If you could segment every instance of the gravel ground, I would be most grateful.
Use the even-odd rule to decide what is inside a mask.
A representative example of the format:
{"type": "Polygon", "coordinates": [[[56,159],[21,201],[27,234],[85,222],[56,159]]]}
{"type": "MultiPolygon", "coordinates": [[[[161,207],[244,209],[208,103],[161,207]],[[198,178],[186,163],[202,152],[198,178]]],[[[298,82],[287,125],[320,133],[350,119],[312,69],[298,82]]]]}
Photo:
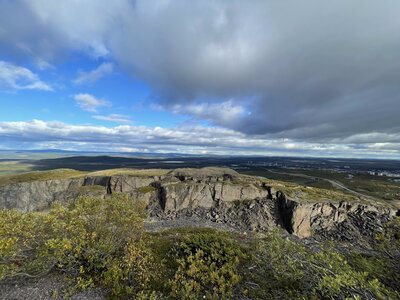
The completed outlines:
{"type": "Polygon", "coordinates": [[[238,230],[226,224],[213,222],[212,221],[194,217],[190,217],[186,218],[184,217],[171,220],[162,220],[155,218],[148,218],[145,222],[145,229],[150,232],[155,232],[162,231],[168,229],[179,228],[202,227],[212,228],[220,230],[229,231],[238,231],[238,230]]]}
{"type": "MultiPolygon", "coordinates": [[[[62,275],[50,275],[43,278],[37,279],[22,279],[10,282],[0,283],[0,300],[59,300],[64,299],[62,296],[62,291],[68,286],[62,275]]],[[[106,299],[106,294],[105,290],[99,289],[89,289],[71,296],[70,300],[102,300],[106,299]]]]}

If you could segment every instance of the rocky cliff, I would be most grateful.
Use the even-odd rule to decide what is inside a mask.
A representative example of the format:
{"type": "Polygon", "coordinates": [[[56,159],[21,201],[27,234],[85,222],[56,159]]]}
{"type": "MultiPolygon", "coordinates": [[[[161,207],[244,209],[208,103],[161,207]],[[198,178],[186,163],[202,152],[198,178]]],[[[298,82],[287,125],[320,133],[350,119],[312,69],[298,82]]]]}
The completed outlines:
{"type": "Polygon", "coordinates": [[[79,187],[83,186],[84,181],[83,177],[78,179],[65,179],[16,183],[0,187],[0,208],[12,209],[13,208],[25,211],[39,210],[43,210],[47,208],[56,200],[63,202],[67,202],[72,199],[76,198],[79,194],[79,187]]]}
{"type": "Polygon", "coordinates": [[[221,168],[205,168],[201,169],[177,169],[161,175],[141,173],[140,175],[118,174],[108,176],[92,174],[79,178],[24,182],[0,186],[0,208],[13,208],[26,211],[47,209],[55,200],[67,203],[83,194],[105,197],[114,193],[126,193],[136,200],[145,201],[148,205],[150,217],[157,220],[191,218],[225,224],[233,228],[242,230],[263,231],[277,227],[282,228],[299,237],[319,236],[323,237],[350,240],[358,236],[371,236],[382,228],[385,223],[399,214],[399,211],[389,207],[341,201],[323,202],[311,202],[288,199],[285,194],[271,184],[268,179],[241,175],[231,169],[221,168]]]}
{"type": "Polygon", "coordinates": [[[282,224],[287,231],[301,237],[307,237],[317,234],[321,236],[326,236],[328,232],[330,237],[335,236],[335,238],[345,240],[351,240],[355,237],[354,233],[359,233],[367,236],[382,230],[384,224],[399,214],[399,210],[390,207],[382,206],[378,206],[360,203],[350,203],[345,201],[328,203],[301,203],[287,199],[285,195],[278,192],[277,195],[279,211],[282,218],[282,224]]]}
{"type": "Polygon", "coordinates": [[[160,193],[160,201],[162,209],[167,213],[180,211],[184,209],[207,208],[212,208],[223,202],[241,201],[259,198],[272,198],[270,187],[264,182],[248,177],[241,176],[233,170],[220,168],[204,168],[199,172],[195,169],[178,169],[171,172],[156,185],[160,193]]]}

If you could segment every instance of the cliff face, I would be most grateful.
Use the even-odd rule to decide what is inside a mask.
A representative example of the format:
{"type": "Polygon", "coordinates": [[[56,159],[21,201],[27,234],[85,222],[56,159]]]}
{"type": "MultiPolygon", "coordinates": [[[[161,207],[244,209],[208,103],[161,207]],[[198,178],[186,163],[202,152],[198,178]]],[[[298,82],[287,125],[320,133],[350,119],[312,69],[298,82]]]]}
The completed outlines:
{"type": "Polygon", "coordinates": [[[179,184],[161,185],[165,194],[165,198],[164,200],[165,204],[164,209],[167,211],[178,211],[187,208],[203,207],[208,208],[214,207],[218,202],[228,202],[254,199],[257,198],[263,198],[268,196],[268,192],[260,187],[252,184],[241,186],[228,183],[177,183],[179,184]]]}
{"type": "Polygon", "coordinates": [[[282,216],[282,224],[288,232],[300,237],[309,237],[316,234],[323,236],[328,232],[331,238],[334,234],[336,238],[350,240],[354,237],[355,232],[361,233],[361,235],[369,235],[382,229],[383,225],[397,215],[399,212],[392,208],[380,206],[369,205],[358,203],[338,202],[340,203],[301,203],[287,199],[283,194],[278,194],[279,209],[282,216]]]}
{"type": "Polygon", "coordinates": [[[282,227],[290,233],[302,238],[314,235],[350,240],[358,235],[368,236],[382,229],[384,223],[393,218],[399,212],[391,208],[357,203],[340,202],[332,203],[320,202],[314,203],[300,202],[289,199],[280,191],[275,192],[274,187],[270,186],[267,179],[240,175],[233,170],[221,168],[205,168],[203,169],[178,169],[161,176],[140,176],[124,175],[102,176],[88,176],[84,178],[40,181],[12,184],[0,187],[0,208],[13,208],[26,211],[46,209],[56,200],[66,203],[83,194],[105,197],[114,193],[127,193],[135,200],[145,201],[148,205],[150,217],[161,219],[193,218],[226,224],[232,227],[242,230],[263,231],[276,227],[282,227]]]}
{"type": "Polygon", "coordinates": [[[73,200],[81,194],[89,195],[104,196],[117,192],[130,194],[139,200],[149,201],[150,194],[146,192],[140,191],[140,188],[147,187],[161,178],[157,177],[110,176],[89,176],[84,178],[51,180],[17,183],[4,186],[0,186],[0,208],[13,209],[17,209],[25,211],[43,210],[49,208],[54,201],[59,201],[63,203],[67,203],[73,200]]]}
{"type": "Polygon", "coordinates": [[[79,193],[79,187],[83,185],[85,179],[69,179],[67,180],[53,180],[19,183],[7,185],[0,188],[0,208],[12,209],[13,208],[25,211],[40,210],[48,208],[54,200],[58,200],[64,202],[76,198],[79,193]]]}
{"type": "Polygon", "coordinates": [[[214,207],[222,202],[228,202],[248,200],[259,198],[268,198],[270,192],[268,187],[257,181],[237,183],[233,180],[220,177],[209,179],[199,179],[193,178],[177,180],[169,178],[160,182],[158,186],[161,190],[162,194],[162,202],[163,210],[167,212],[176,212],[185,209],[193,209],[198,207],[209,208],[214,207]]]}

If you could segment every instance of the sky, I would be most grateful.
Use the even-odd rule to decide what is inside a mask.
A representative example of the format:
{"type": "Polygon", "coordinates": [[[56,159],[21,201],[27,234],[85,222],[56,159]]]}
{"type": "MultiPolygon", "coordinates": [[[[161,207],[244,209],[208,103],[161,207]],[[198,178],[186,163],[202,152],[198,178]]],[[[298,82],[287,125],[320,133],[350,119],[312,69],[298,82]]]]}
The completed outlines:
{"type": "Polygon", "coordinates": [[[400,158],[400,0],[302,0],[212,0],[114,0],[0,0],[0,149],[62,149],[67,150],[235,155],[263,155],[380,158],[400,158]]]}

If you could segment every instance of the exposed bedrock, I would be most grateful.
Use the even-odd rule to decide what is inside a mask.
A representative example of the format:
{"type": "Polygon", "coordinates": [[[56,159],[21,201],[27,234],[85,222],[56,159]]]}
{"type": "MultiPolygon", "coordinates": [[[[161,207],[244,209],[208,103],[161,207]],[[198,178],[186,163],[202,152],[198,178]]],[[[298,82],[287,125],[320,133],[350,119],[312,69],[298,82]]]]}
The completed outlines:
{"type": "Polygon", "coordinates": [[[84,178],[79,179],[57,180],[52,180],[31,182],[27,182],[12,184],[0,187],[0,208],[12,209],[13,208],[25,211],[39,210],[43,210],[49,207],[56,199],[62,202],[66,202],[77,197],[79,193],[79,187],[84,186],[84,178]]]}
{"type": "Polygon", "coordinates": [[[68,203],[80,195],[94,195],[102,197],[115,193],[126,193],[136,200],[145,201],[148,205],[150,216],[160,219],[198,218],[228,225],[241,230],[264,231],[281,226],[290,233],[302,238],[312,236],[349,240],[362,236],[371,236],[382,229],[384,224],[400,212],[388,207],[351,202],[302,202],[289,199],[280,191],[268,184],[268,179],[241,175],[231,169],[221,168],[204,168],[202,169],[176,169],[162,176],[130,175],[90,176],[72,179],[39,181],[12,184],[0,187],[0,208],[13,208],[25,211],[48,209],[53,201],[68,203]]]}
{"type": "Polygon", "coordinates": [[[300,237],[307,237],[315,235],[325,236],[327,232],[330,236],[335,235],[336,238],[351,240],[353,237],[352,232],[358,232],[362,235],[367,236],[382,230],[384,224],[396,216],[397,211],[392,208],[359,203],[338,202],[336,203],[301,203],[287,199],[283,194],[279,194],[277,198],[280,213],[283,226],[288,232],[300,237]]]}

